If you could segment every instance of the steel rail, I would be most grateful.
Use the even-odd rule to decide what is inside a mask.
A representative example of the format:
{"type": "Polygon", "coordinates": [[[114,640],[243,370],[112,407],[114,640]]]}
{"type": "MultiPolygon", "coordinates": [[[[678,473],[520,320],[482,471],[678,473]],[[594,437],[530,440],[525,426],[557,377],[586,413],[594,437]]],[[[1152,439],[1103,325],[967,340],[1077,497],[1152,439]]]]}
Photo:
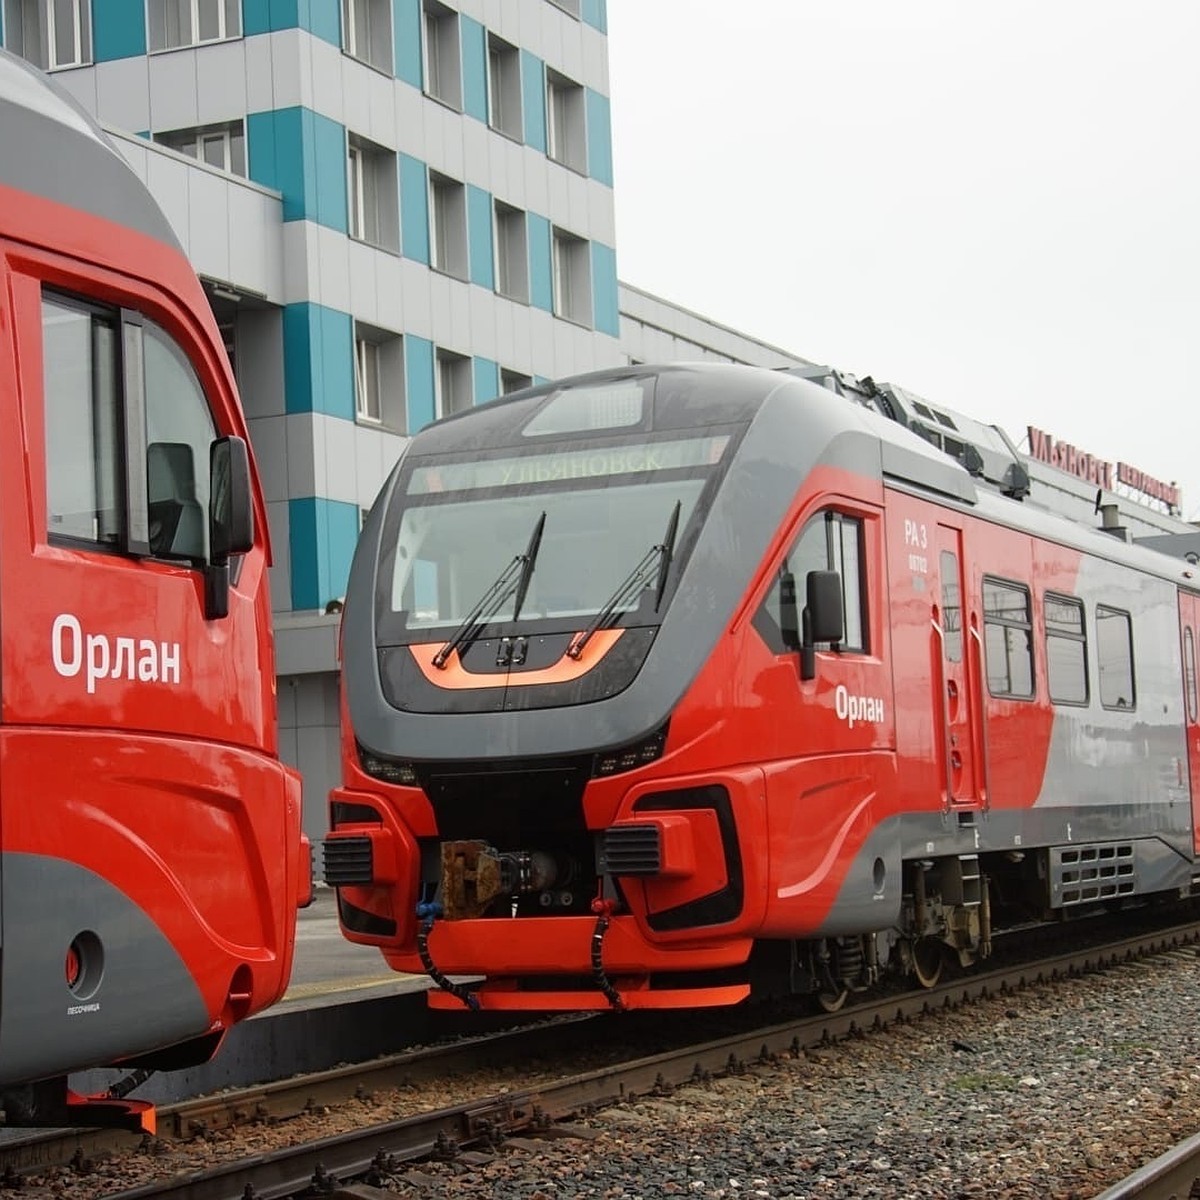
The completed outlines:
{"type": "Polygon", "coordinates": [[[464,1145],[493,1142],[507,1134],[536,1130],[557,1119],[715,1075],[737,1073],[755,1061],[766,1062],[779,1057],[965,1003],[1195,944],[1200,938],[1200,924],[1192,923],[1042,960],[954,980],[931,989],[870,1002],[834,1013],[792,1020],[570,1076],[539,1087],[465,1103],[227,1164],[184,1178],[161,1181],[112,1196],[109,1200],[240,1200],[248,1195],[260,1200],[275,1200],[300,1194],[316,1177],[327,1183],[363,1175],[372,1169],[395,1172],[406,1161],[455,1152],[464,1145]]]}
{"type": "Polygon", "coordinates": [[[1197,1194],[1195,1185],[1200,1178],[1200,1134],[1195,1134],[1100,1194],[1095,1200],[1183,1200],[1197,1194]]]}

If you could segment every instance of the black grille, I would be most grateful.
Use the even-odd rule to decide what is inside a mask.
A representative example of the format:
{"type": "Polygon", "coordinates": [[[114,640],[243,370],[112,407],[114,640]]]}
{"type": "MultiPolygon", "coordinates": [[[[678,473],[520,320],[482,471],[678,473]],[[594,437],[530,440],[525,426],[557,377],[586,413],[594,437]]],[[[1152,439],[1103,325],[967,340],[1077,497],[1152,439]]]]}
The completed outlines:
{"type": "Polygon", "coordinates": [[[661,851],[658,827],[652,824],[639,825],[626,825],[610,827],[604,831],[602,849],[602,871],[617,876],[651,875],[658,874],[661,868],[661,851]]]}
{"type": "Polygon", "coordinates": [[[335,887],[371,885],[373,878],[373,865],[371,838],[365,837],[339,837],[326,839],[323,844],[324,877],[327,884],[335,887]]]}

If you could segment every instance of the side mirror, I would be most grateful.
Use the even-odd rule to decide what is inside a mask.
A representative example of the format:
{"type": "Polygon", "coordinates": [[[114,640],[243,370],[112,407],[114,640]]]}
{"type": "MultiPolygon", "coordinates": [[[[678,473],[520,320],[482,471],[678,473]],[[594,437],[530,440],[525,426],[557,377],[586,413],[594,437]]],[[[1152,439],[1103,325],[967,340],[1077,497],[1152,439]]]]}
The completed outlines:
{"type": "Polygon", "coordinates": [[[254,519],[248,448],[244,439],[229,435],[213,442],[210,451],[210,562],[224,563],[230,556],[250,552],[254,543],[254,519]]]}
{"type": "Polygon", "coordinates": [[[803,626],[801,648],[801,678],[807,680],[815,677],[815,644],[819,642],[839,643],[843,636],[842,584],[840,574],[833,571],[815,570],[808,573],[806,582],[807,601],[803,614],[803,626]]]}
{"type": "Polygon", "coordinates": [[[205,569],[205,618],[211,620],[228,616],[230,579],[229,558],[234,555],[247,553],[254,545],[254,523],[248,447],[242,437],[228,436],[213,441],[210,452],[209,561],[205,569]]]}

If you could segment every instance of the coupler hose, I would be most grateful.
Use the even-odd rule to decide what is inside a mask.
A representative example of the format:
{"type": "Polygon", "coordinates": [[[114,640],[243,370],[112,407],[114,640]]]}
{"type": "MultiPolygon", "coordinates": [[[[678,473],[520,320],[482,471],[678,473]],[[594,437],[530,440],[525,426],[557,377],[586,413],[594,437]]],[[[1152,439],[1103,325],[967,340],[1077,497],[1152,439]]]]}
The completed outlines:
{"type": "Polygon", "coordinates": [[[609,979],[603,967],[602,954],[604,937],[609,927],[611,915],[615,908],[615,901],[598,898],[592,901],[591,909],[597,916],[597,922],[593,932],[591,944],[591,963],[593,980],[616,1012],[624,1010],[625,1005],[619,993],[609,979]]]}
{"type": "Polygon", "coordinates": [[[436,902],[422,902],[417,905],[416,913],[421,922],[417,935],[417,950],[423,966],[435,984],[464,1003],[470,1009],[477,1012],[481,1009],[478,997],[468,987],[453,982],[436,967],[428,948],[428,939],[436,918],[442,914],[442,906],[436,902]]]}

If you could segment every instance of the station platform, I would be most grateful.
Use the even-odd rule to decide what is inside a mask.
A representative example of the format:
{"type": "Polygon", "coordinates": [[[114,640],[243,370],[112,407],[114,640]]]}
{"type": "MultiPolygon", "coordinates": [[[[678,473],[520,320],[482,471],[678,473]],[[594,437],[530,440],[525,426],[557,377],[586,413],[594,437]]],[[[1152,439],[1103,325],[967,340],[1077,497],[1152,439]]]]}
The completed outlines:
{"type": "Polygon", "coordinates": [[[313,903],[298,912],[296,946],[289,988],[274,1008],[294,1008],[341,1002],[344,997],[353,994],[395,994],[427,989],[432,986],[427,976],[397,973],[387,965],[378,949],[349,942],[344,938],[338,925],[335,889],[318,885],[315,890],[313,903]]]}

